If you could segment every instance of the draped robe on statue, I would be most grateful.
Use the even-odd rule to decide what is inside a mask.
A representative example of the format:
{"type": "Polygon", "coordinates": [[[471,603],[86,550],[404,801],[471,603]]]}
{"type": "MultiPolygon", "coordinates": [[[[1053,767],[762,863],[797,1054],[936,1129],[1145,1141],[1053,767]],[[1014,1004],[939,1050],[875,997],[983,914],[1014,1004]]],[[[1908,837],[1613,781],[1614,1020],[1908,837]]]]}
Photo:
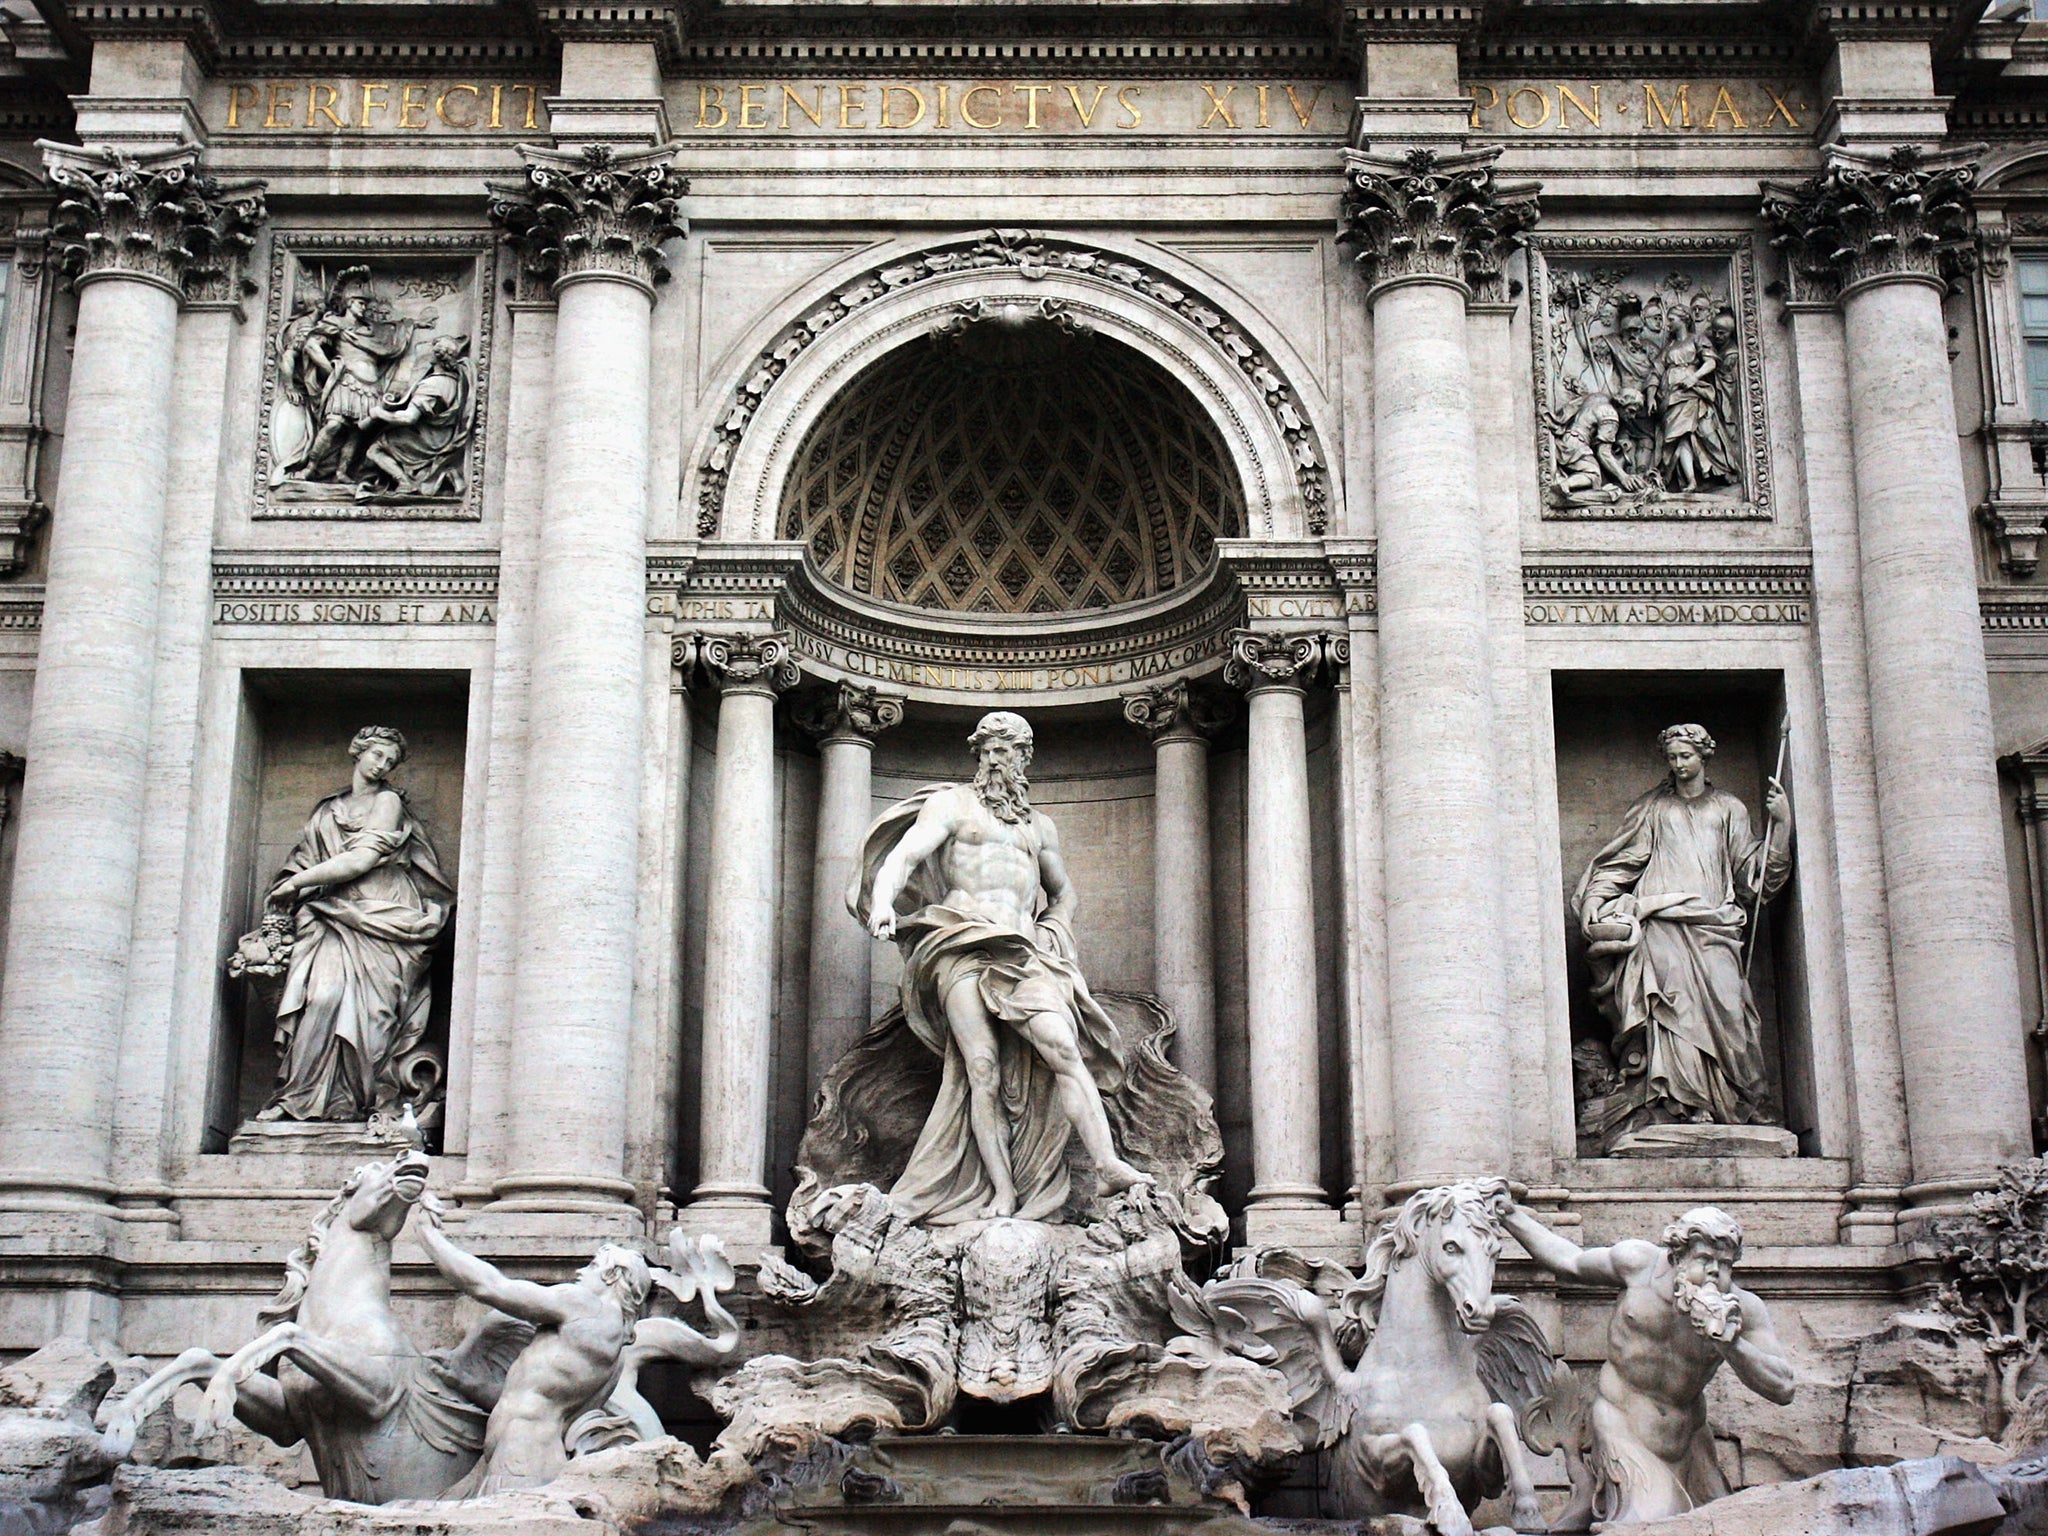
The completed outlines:
{"type": "Polygon", "coordinates": [[[1613,1056],[1622,1081],[1615,1090],[1582,1106],[1581,1131],[1605,1137],[1676,1119],[1747,1125],[1768,1120],[1770,1091],[1762,1050],[1762,1024],[1741,964],[1744,937],[1751,914],[1783,886],[1790,872],[1789,851],[1753,834],[1748,810],[1737,797],[1708,784],[1699,796],[1687,800],[1667,780],[1631,804],[1617,835],[1590,860],[1573,898],[1573,910],[1583,913],[1591,902],[1594,920],[1632,916],[1641,924],[1637,940],[1596,942],[1590,949],[1595,998],[1614,1025],[1613,1056]]]}
{"type": "MultiPolygon", "coordinates": [[[[904,955],[901,996],[909,1028],[944,1063],[937,1098],[905,1168],[890,1193],[892,1201],[910,1220],[938,1226],[977,1220],[995,1193],[972,1136],[966,1066],[945,1014],[945,996],[961,979],[972,977],[997,1034],[1000,1089],[1019,1219],[1056,1219],[1070,1195],[1066,1151],[1073,1128],[1057,1102],[1055,1078],[1020,1029],[1036,1013],[1059,1013],[1074,1022],[1083,1064],[1103,1094],[1115,1094],[1123,1087],[1125,1068],[1121,1032],[1089,992],[1067,924],[1042,915],[1027,936],[946,904],[949,886],[939,866],[943,848],[912,870],[897,899],[897,942],[904,955]]],[[[865,927],[877,870],[934,795],[954,786],[924,787],[880,816],[867,833],[859,875],[848,894],[848,907],[865,927]]],[[[1039,850],[1036,813],[1019,828],[1034,862],[1039,850]]]]}
{"type": "Polygon", "coordinates": [[[441,875],[433,848],[408,807],[391,832],[360,827],[348,817],[345,792],[325,799],[315,808],[280,876],[313,867],[345,851],[373,849],[380,862],[358,879],[321,889],[298,905],[293,950],[275,1022],[280,1055],[279,1085],[272,1100],[290,1119],[356,1121],[404,1096],[403,1086],[391,1075],[399,1059],[417,1046],[428,1025],[431,992],[428,977],[432,946],[447,921],[454,894],[441,875]]]}

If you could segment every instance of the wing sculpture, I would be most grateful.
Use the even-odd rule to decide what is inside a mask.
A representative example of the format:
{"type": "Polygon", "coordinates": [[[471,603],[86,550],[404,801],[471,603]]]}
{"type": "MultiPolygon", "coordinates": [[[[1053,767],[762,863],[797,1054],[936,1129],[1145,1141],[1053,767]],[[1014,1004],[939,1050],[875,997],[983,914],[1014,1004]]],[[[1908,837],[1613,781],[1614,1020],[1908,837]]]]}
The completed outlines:
{"type": "Polygon", "coordinates": [[[1262,1362],[1284,1376],[1302,1443],[1313,1448],[1326,1448],[1348,1431],[1354,1406],[1351,1394],[1353,1374],[1344,1364],[1326,1303],[1312,1292],[1290,1281],[1261,1278],[1215,1280],[1203,1289],[1203,1299],[1214,1313],[1233,1315],[1272,1351],[1273,1358],[1262,1362]]]}
{"type": "Polygon", "coordinates": [[[1557,1362],[1538,1320],[1513,1297],[1496,1296],[1493,1326],[1474,1340],[1480,1377],[1491,1399],[1514,1409],[1519,1425],[1526,1425],[1533,1411],[1543,1405],[1557,1369],[1557,1362]]]}

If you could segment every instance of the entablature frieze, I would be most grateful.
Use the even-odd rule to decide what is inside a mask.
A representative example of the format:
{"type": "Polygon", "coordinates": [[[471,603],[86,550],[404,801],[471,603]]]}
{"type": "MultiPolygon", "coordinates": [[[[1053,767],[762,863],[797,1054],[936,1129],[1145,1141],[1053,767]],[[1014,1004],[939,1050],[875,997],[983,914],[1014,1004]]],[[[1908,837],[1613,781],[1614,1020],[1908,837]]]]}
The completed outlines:
{"type": "Polygon", "coordinates": [[[373,628],[410,625],[494,627],[497,615],[499,561],[495,552],[401,553],[358,551],[331,554],[296,551],[235,551],[216,553],[213,564],[213,623],[220,629],[251,627],[373,628]]]}
{"type": "Polygon", "coordinates": [[[1743,552],[1712,556],[1695,551],[1659,555],[1562,553],[1525,558],[1523,566],[1524,623],[1533,627],[1615,626],[1628,627],[1697,627],[1805,625],[1811,621],[1813,592],[1811,554],[1803,549],[1775,553],[1743,552]]]}
{"type": "Polygon", "coordinates": [[[1021,615],[960,615],[903,607],[854,594],[823,580],[794,541],[658,547],[650,552],[647,612],[682,632],[717,634],[787,632],[792,653],[805,670],[830,681],[883,686],[915,698],[1079,702],[1115,698],[1137,684],[1216,671],[1227,661],[1233,633],[1247,630],[1343,632],[1349,619],[1373,613],[1373,554],[1369,542],[1221,540],[1218,561],[1194,581],[1156,598],[1107,610],[1021,615]]]}

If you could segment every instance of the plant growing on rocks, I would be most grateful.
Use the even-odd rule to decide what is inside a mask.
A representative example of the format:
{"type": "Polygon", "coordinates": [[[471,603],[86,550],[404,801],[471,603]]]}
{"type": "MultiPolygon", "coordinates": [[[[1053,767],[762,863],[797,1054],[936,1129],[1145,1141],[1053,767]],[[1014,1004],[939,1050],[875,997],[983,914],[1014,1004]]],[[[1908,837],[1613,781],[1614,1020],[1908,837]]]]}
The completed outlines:
{"type": "Polygon", "coordinates": [[[2003,1165],[1996,1187],[1973,1196],[1970,1214],[1935,1222],[1931,1238],[1942,1276],[1935,1303],[1965,1333],[1981,1339],[1988,1369],[1996,1379],[1994,1417],[2000,1434],[2019,1416],[2023,1404],[2022,1383],[2048,1347],[2048,1156],[2003,1165]]]}

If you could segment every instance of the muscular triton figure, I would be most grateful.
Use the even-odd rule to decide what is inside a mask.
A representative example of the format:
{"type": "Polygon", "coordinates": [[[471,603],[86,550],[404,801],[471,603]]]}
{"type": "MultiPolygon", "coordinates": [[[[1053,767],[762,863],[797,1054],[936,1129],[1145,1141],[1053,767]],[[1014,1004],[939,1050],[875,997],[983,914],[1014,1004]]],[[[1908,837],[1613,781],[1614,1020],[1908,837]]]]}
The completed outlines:
{"type": "Polygon", "coordinates": [[[909,1026],[945,1062],[938,1098],[891,1200],[911,1219],[937,1225],[1013,1215],[1042,1221],[1056,1215],[1068,1197],[1065,1151],[1070,1134],[1078,1134],[1094,1165],[1100,1195],[1118,1192],[1151,1179],[1117,1155],[1101,1094],[1120,1089],[1125,1065],[1119,1030],[1090,994],[1078,966],[1071,926],[1077,902],[1052,821],[1028,804],[1031,727],[1015,713],[985,715],[969,739],[981,762],[972,784],[928,787],[885,813],[868,833],[864,862],[848,905],[876,938],[894,938],[904,952],[902,998],[909,1026]]]}
{"type": "MultiPolygon", "coordinates": [[[[1609,1324],[1606,1359],[1591,1412],[1596,1486],[1594,1515],[1603,1522],[1650,1521],[1677,1515],[1730,1492],[1716,1462],[1704,1401],[1707,1384],[1725,1361],[1747,1387],[1775,1404],[1791,1403],[1794,1375],[1759,1297],[1733,1284],[1733,1269],[1741,1254],[1741,1229],[1733,1217],[1711,1206],[1689,1211],[1666,1229],[1661,1246],[1638,1239],[1584,1249],[1550,1231],[1518,1205],[1503,1217],[1503,1224],[1538,1263],[1564,1278],[1622,1287],[1609,1324]]],[[[1552,1529],[1584,1529],[1583,1525],[1560,1520],[1552,1529]]]]}
{"type": "Polygon", "coordinates": [[[535,1336],[512,1364],[487,1425],[482,1456],[473,1471],[443,1497],[465,1498],[548,1483],[567,1467],[569,1426],[583,1413],[603,1405],[616,1382],[653,1280],[649,1266],[638,1252],[607,1242],[573,1282],[549,1286],[514,1279],[452,1243],[442,1230],[439,1208],[430,1200],[421,1202],[414,1235],[446,1278],[478,1302],[535,1325],[535,1336]]]}

